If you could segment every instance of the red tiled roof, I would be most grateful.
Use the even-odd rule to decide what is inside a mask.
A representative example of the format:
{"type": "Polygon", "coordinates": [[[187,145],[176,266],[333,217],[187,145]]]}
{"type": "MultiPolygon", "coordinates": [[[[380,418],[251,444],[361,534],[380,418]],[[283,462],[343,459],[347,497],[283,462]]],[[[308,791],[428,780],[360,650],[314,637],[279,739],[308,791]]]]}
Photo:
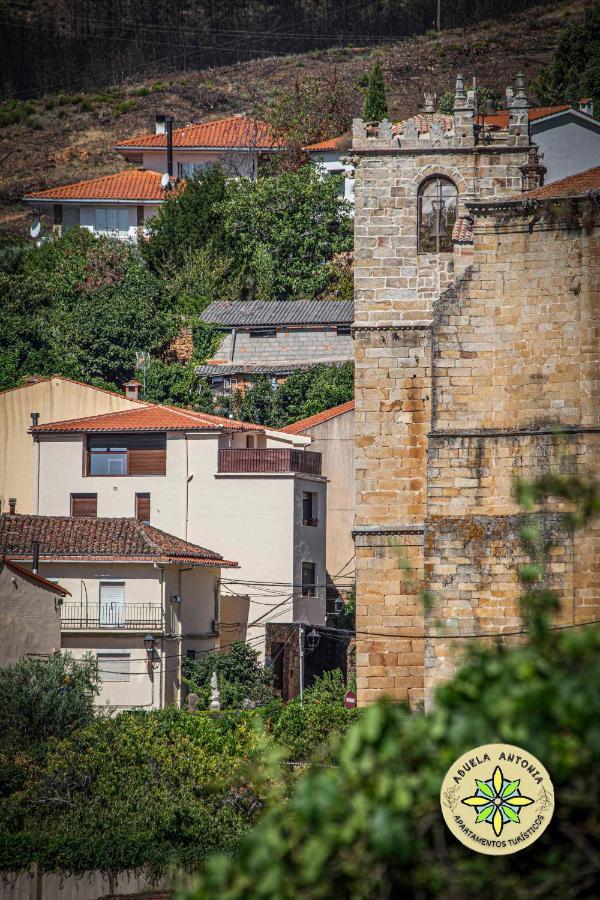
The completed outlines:
{"type": "Polygon", "coordinates": [[[452,115],[439,113],[419,113],[414,116],[393,125],[392,131],[394,135],[402,132],[407,122],[416,122],[417,129],[420,134],[425,134],[429,133],[432,125],[437,123],[441,125],[444,132],[448,132],[452,130],[454,126],[454,119],[452,115]]]}
{"type": "MultiPolygon", "coordinates": [[[[567,104],[535,108],[530,108],[528,112],[529,116],[529,121],[533,121],[561,112],[568,110],[572,108],[567,104]]],[[[488,126],[502,128],[508,128],[509,120],[509,115],[508,110],[503,110],[496,113],[484,116],[484,123],[488,126]]]]}
{"type": "MultiPolygon", "coordinates": [[[[234,116],[226,118],[173,129],[173,144],[174,148],[275,149],[283,146],[282,142],[275,137],[267,123],[247,116],[234,116]]],[[[167,147],[167,134],[143,134],[120,142],[115,149],[141,148],[158,149],[167,147]]]]}
{"type": "Polygon", "coordinates": [[[469,243],[473,243],[473,223],[468,217],[459,217],[453,225],[452,234],[452,242],[469,243]]]}
{"type": "Polygon", "coordinates": [[[5,557],[1,560],[6,567],[22,576],[39,584],[52,592],[61,596],[71,596],[70,592],[58,584],[50,581],[40,575],[14,563],[10,558],[5,557]]]}
{"type": "Polygon", "coordinates": [[[310,152],[323,151],[334,151],[339,149],[341,137],[337,137],[331,139],[325,140],[308,145],[304,149],[310,152]]]}
{"type": "Polygon", "coordinates": [[[291,424],[281,429],[283,431],[292,434],[298,434],[309,428],[320,424],[352,410],[355,408],[355,401],[352,400],[347,402],[291,424]]]}
{"type": "Polygon", "coordinates": [[[600,166],[595,167],[554,182],[538,189],[528,192],[523,196],[527,199],[549,199],[580,196],[585,194],[593,190],[600,190],[600,166]]]}
{"type": "Polygon", "coordinates": [[[243,431],[264,431],[264,427],[245,422],[168,406],[148,405],[140,408],[44,424],[32,428],[31,433],[57,432],[62,433],[84,432],[175,431],[208,431],[217,429],[243,431]]]}
{"type": "Polygon", "coordinates": [[[160,201],[164,200],[165,192],[161,185],[161,173],[148,170],[129,169],[122,172],[107,176],[26,194],[24,198],[28,201],[39,199],[52,200],[103,200],[160,201]]]}
{"type": "Polygon", "coordinates": [[[215,552],[183,540],[133,518],[101,518],[22,515],[1,515],[0,520],[0,552],[11,557],[28,560],[32,558],[32,541],[40,541],[40,560],[96,561],[100,560],[147,561],[168,563],[191,562],[197,565],[235,567],[237,563],[225,560],[215,552]]]}

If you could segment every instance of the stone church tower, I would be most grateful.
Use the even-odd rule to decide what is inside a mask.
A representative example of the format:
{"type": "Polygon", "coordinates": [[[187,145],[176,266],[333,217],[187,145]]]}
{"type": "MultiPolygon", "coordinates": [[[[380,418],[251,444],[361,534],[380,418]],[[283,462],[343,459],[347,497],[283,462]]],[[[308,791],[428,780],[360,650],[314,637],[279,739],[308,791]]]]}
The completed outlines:
{"type": "MultiPolygon", "coordinates": [[[[508,129],[489,131],[478,116],[475,90],[465,91],[462,76],[457,77],[453,116],[435,114],[429,97],[422,113],[400,124],[354,122],[352,154],[356,170],[355,246],[356,464],[357,682],[361,705],[383,694],[418,704],[438,679],[451,673],[453,647],[436,632],[439,619],[449,636],[518,624],[518,582],[508,574],[516,525],[498,536],[494,530],[511,509],[511,471],[507,472],[500,491],[486,493],[482,484],[508,454],[540,455],[539,428],[555,421],[534,391],[520,412],[511,408],[511,387],[502,381],[515,363],[511,354],[521,339],[518,307],[513,320],[503,319],[501,294],[512,277],[508,238],[498,248],[498,210],[541,184],[544,170],[530,141],[527,100],[520,75],[514,91],[507,89],[508,129]],[[495,534],[502,563],[492,576],[506,583],[510,607],[490,608],[490,574],[480,560],[487,555],[495,534]],[[512,417],[524,416],[518,428],[529,428],[528,447],[508,446],[512,417]],[[512,333],[502,372],[489,373],[498,360],[497,332],[512,333]],[[424,616],[423,585],[439,591],[438,609],[424,616]],[[466,291],[470,305],[468,315],[460,308],[466,291]]],[[[533,230],[530,222],[520,220],[511,232],[522,242],[533,230]]],[[[521,244],[515,257],[524,260],[521,244]]]]}

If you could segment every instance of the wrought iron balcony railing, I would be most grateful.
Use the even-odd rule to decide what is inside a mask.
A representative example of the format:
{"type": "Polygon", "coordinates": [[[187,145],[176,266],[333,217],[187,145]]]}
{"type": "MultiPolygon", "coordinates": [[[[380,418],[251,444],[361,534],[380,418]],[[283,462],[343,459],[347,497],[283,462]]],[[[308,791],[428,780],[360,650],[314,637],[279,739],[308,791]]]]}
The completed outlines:
{"type": "Polygon", "coordinates": [[[225,449],[219,450],[218,461],[218,473],[293,473],[313,475],[321,475],[321,453],[288,448],[284,449],[225,449]]]}
{"type": "Polygon", "coordinates": [[[61,627],[66,630],[76,630],[121,629],[126,630],[163,629],[164,620],[162,607],[158,604],[140,603],[126,603],[122,604],[114,603],[92,603],[65,601],[61,608],[61,627]]]}

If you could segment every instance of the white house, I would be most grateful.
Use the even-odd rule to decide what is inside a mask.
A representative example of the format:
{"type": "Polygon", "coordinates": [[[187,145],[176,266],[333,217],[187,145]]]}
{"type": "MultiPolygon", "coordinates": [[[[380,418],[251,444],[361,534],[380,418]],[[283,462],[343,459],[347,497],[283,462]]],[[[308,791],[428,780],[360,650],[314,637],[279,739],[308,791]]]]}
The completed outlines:
{"type": "Polygon", "coordinates": [[[78,658],[89,653],[97,657],[102,685],[98,703],[120,709],[132,707],[158,708],[181,701],[181,660],[185,655],[219,651],[221,629],[227,634],[228,609],[220,604],[218,587],[222,568],[236,566],[215,552],[174,537],[135,518],[72,516],[5,515],[0,516],[0,555],[7,554],[48,581],[60,583],[60,647],[78,658]]]}
{"type": "MultiPolygon", "coordinates": [[[[149,405],[141,408],[36,426],[31,429],[34,440],[36,513],[44,516],[120,518],[132,516],[184,541],[214,548],[239,562],[239,570],[224,580],[220,596],[236,606],[236,617],[227,622],[260,649],[268,621],[325,623],[325,591],[326,479],[321,473],[321,455],[306,449],[311,440],[305,436],[272,431],[255,425],[174,408],[149,405]]],[[[71,589],[60,572],[61,582],[71,589]]]]}
{"type": "MultiPolygon", "coordinates": [[[[110,235],[125,240],[136,240],[148,221],[156,212],[171,189],[179,180],[189,178],[196,172],[218,163],[233,177],[257,178],[261,160],[284,149],[284,145],[272,132],[267,123],[243,114],[174,129],[170,117],[156,116],[155,132],[125,140],[114,148],[129,162],[139,167],[111,175],[72,184],[28,193],[23,200],[51,224],[56,234],[75,226],[85,227],[97,235],[110,235]],[[170,176],[166,188],[161,180],[166,173],[170,176]]],[[[350,173],[350,168],[341,163],[342,152],[340,138],[307,147],[308,154],[329,173],[336,174],[350,173]]],[[[354,182],[348,174],[344,195],[351,200],[354,182]]]]}

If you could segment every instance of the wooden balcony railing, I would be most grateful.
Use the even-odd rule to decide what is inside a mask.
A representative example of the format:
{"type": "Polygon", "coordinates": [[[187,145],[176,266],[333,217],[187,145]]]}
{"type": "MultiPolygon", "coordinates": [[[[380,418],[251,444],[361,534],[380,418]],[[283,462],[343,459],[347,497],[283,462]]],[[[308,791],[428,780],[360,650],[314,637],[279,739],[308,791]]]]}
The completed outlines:
{"type": "Polygon", "coordinates": [[[78,630],[119,629],[130,630],[163,629],[163,614],[162,607],[158,604],[137,603],[119,604],[109,603],[105,604],[65,601],[61,608],[61,627],[66,630],[78,630]]]}
{"type": "Polygon", "coordinates": [[[225,449],[219,450],[218,459],[218,473],[295,473],[313,475],[321,475],[321,453],[288,448],[286,449],[225,449]]]}

